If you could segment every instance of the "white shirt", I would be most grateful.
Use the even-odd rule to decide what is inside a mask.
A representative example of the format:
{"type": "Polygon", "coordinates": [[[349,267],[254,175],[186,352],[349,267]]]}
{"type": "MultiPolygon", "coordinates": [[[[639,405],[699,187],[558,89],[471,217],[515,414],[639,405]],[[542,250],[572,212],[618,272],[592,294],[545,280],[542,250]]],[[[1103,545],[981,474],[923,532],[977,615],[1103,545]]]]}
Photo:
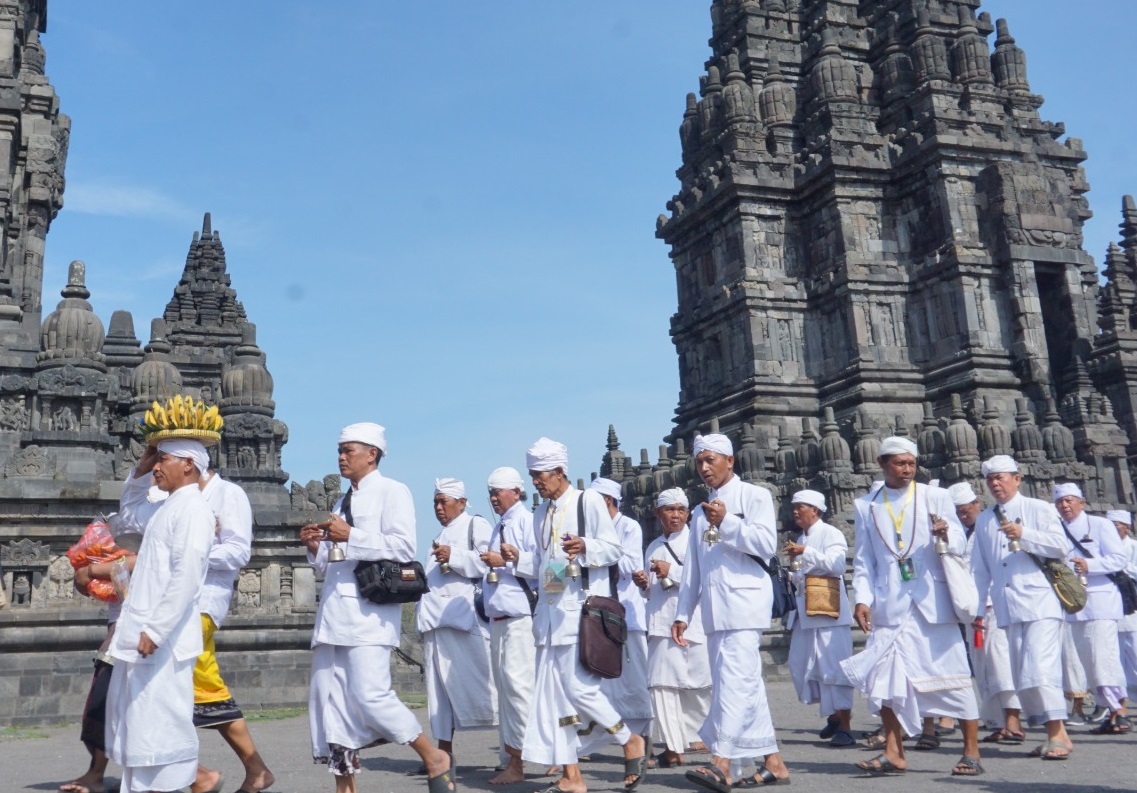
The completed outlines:
{"type": "Polygon", "coordinates": [[[570,486],[558,499],[544,501],[533,514],[533,527],[537,549],[531,560],[519,559],[516,569],[521,576],[538,578],[539,598],[533,620],[534,641],[539,645],[561,646],[577,644],[581,609],[588,594],[611,597],[607,568],[617,563],[623,552],[602,495],[594,491],[580,491],[570,486]],[[590,570],[588,591],[583,590],[583,575],[575,578],[559,575],[568,561],[560,543],[566,535],[583,537],[586,552],[576,560],[579,565],[590,570]],[[577,499],[583,499],[584,527],[578,526],[577,499]],[[553,585],[563,581],[564,588],[559,590],[553,585]]]}
{"type": "MultiPolygon", "coordinates": [[[[522,565],[531,567],[536,547],[536,538],[533,531],[533,515],[522,501],[518,501],[501,516],[491,535],[490,550],[499,552],[503,542],[517,548],[522,565]]],[[[530,602],[517,577],[514,562],[508,562],[505,566],[497,569],[499,580],[496,584],[483,582],[484,603],[486,612],[490,618],[512,616],[527,616],[531,614],[530,602]]],[[[526,578],[526,582],[534,594],[539,587],[535,578],[526,578]]]]}
{"type": "Polygon", "coordinates": [[[619,599],[626,612],[625,617],[628,631],[642,631],[646,630],[644,601],[639,589],[632,580],[632,574],[642,569],[641,564],[643,557],[643,537],[642,528],[637,521],[622,513],[618,513],[612,520],[623,552],[618,564],[619,572],[618,585],[619,599]]]}
{"type": "Polygon", "coordinates": [[[950,496],[946,490],[917,483],[909,501],[909,488],[894,490],[883,485],[854,501],[855,527],[852,586],[855,603],[870,606],[873,622],[883,626],[899,626],[914,605],[930,624],[957,623],[940,558],[934,551],[934,539],[931,533],[931,515],[939,516],[948,523],[947,540],[950,552],[962,555],[966,546],[964,530],[959,522],[950,496]],[[902,578],[898,556],[910,560],[914,569],[913,579],[906,581],[902,578]],[[899,520],[899,540],[893,515],[899,520]]]}
{"type": "MultiPolygon", "coordinates": [[[[347,561],[329,563],[327,558],[331,541],[320,542],[316,555],[306,555],[317,571],[325,576],[314,626],[312,645],[323,644],[346,646],[380,645],[394,647],[399,645],[401,628],[401,603],[377,605],[360,596],[354,573],[357,561],[386,559],[402,563],[412,561],[416,553],[416,535],[413,500],[409,489],[401,483],[384,477],[376,470],[366,475],[352,491],[351,509],[354,521],[347,543],[340,544],[347,561]]],[[[341,497],[333,511],[343,516],[341,497]]]]}
{"type": "Polygon", "coordinates": [[[1063,613],[1058,600],[1045,576],[1028,554],[1032,553],[1042,558],[1065,558],[1068,547],[1056,509],[1047,502],[1017,494],[1002,507],[1008,521],[1020,523],[1023,527],[1020,552],[1010,552],[1006,536],[1000,531],[994,505],[984,510],[977,518],[971,557],[971,566],[981,603],[990,597],[999,627],[1004,628],[1016,622],[1029,622],[1047,618],[1062,619],[1063,613]]]}
{"type": "Polygon", "coordinates": [[[132,663],[150,663],[155,657],[144,658],[136,651],[141,633],[145,632],[158,647],[171,646],[175,660],[183,661],[196,657],[203,649],[198,600],[208,567],[208,556],[214,533],[214,516],[196,483],[180,487],[159,505],[147,523],[125,601],[108,650],[112,657],[132,663]]]}
{"type": "Polygon", "coordinates": [[[1124,616],[1120,591],[1107,574],[1123,570],[1128,560],[1124,546],[1113,522],[1101,517],[1089,515],[1083,511],[1074,521],[1064,524],[1070,535],[1078,541],[1092,557],[1086,556],[1067,539],[1069,551],[1066,557],[1072,568],[1072,559],[1079,557],[1085,558],[1087,569],[1086,579],[1087,599],[1085,607],[1079,612],[1065,615],[1068,621],[1119,620],[1124,616]]]}
{"type": "Polygon", "coordinates": [[[804,546],[804,552],[798,557],[801,561],[801,570],[792,574],[797,591],[797,607],[792,624],[794,629],[819,628],[839,626],[850,626],[853,622],[848,597],[843,580],[846,564],[848,545],[844,534],[834,526],[819,520],[800,535],[796,542],[804,546]],[[807,616],[805,610],[805,575],[816,575],[838,579],[840,597],[839,616],[835,618],[824,616],[807,616]]]}
{"type": "MultiPolygon", "coordinates": [[[[236,577],[251,557],[253,516],[249,500],[241,487],[210,471],[210,479],[201,490],[215,517],[214,538],[209,557],[209,569],[199,602],[199,611],[209,615],[217,627],[221,626],[229,608],[236,577]]],[[[133,468],[124,485],[120,502],[122,525],[141,531],[166,497],[165,493],[152,487],[153,479],[150,473],[137,477],[133,468]]]]}
{"type": "MultiPolygon", "coordinates": [[[[691,532],[689,526],[684,526],[672,535],[661,535],[651,542],[645,552],[645,569],[647,573],[648,587],[645,593],[645,621],[648,635],[654,637],[670,637],[678,605],[680,587],[678,583],[682,578],[686,560],[690,550],[691,532]],[[677,585],[665,591],[659,584],[659,579],[651,570],[652,560],[660,560],[670,564],[669,576],[677,585]]],[[[691,615],[691,621],[683,635],[686,640],[701,644],[706,642],[702,626],[701,609],[695,609],[691,615]]]]}
{"type": "Polygon", "coordinates": [[[433,542],[440,546],[450,546],[450,572],[443,574],[440,564],[433,555],[428,555],[425,567],[429,590],[419,602],[416,611],[417,629],[422,632],[444,627],[469,632],[480,632],[482,624],[475,611],[474,600],[475,583],[485,575],[487,568],[479,557],[488,547],[492,528],[483,517],[463,512],[444,526],[433,542]]]}
{"type": "MultiPolygon", "coordinates": [[[[1131,536],[1127,536],[1123,543],[1128,559],[1125,571],[1130,578],[1137,580],[1137,541],[1131,536]]],[[[1137,632],[1137,612],[1124,616],[1119,623],[1118,628],[1119,632],[1137,632]]]]}
{"type": "Polygon", "coordinates": [[[708,633],[727,630],[766,629],[771,625],[772,588],[769,576],[759,564],[746,554],[752,554],[767,561],[777,550],[776,521],[771,494],[766,489],[744,482],[734,474],[721,488],[711,490],[709,500],[720,499],[726,504],[726,513],[718,529],[719,541],[711,545],[701,539],[710,525],[700,504],[692,513],[691,526],[692,537],[684,567],[675,618],[690,625],[692,613],[697,605],[702,609],[703,630],[708,633]]]}

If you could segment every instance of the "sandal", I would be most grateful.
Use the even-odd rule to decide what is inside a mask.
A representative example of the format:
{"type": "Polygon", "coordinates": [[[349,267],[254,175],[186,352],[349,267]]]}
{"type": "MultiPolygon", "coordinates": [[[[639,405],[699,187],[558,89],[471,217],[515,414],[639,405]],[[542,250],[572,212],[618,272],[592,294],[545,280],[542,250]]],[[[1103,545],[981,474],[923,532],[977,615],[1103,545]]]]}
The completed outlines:
{"type": "Polygon", "coordinates": [[[818,734],[819,738],[826,740],[831,739],[840,729],[840,719],[837,717],[832,715],[828,717],[826,725],[818,734]]]}
{"type": "Polygon", "coordinates": [[[645,754],[638,757],[624,760],[624,770],[625,776],[635,776],[632,782],[625,782],[624,787],[624,791],[634,791],[640,784],[646,775],[647,769],[647,758],[645,754]]]}
{"type": "Polygon", "coordinates": [[[940,746],[940,740],[939,735],[923,733],[918,738],[914,746],[915,750],[928,751],[937,750],[940,746]]]}
{"type": "Polygon", "coordinates": [[[1131,728],[1128,720],[1124,717],[1116,717],[1116,720],[1111,719],[1104,721],[1096,727],[1087,732],[1092,735],[1118,735],[1128,733],[1131,728]]]}
{"type": "Polygon", "coordinates": [[[1021,745],[1026,739],[1025,733],[1021,731],[1014,731],[1003,729],[1002,734],[998,742],[1001,744],[1010,745],[1021,745]]]}
{"type": "Polygon", "coordinates": [[[732,789],[743,789],[782,784],[788,785],[792,782],[789,776],[783,778],[777,777],[774,773],[763,765],[754,776],[745,777],[732,785],[732,789]]]}
{"type": "Polygon", "coordinates": [[[838,730],[834,735],[829,742],[829,745],[835,747],[846,747],[856,745],[856,741],[850,732],[843,730],[838,730]]]}
{"type": "Polygon", "coordinates": [[[906,773],[906,768],[898,768],[885,754],[880,754],[870,760],[855,762],[855,766],[871,775],[891,775],[906,773]]]}
{"type": "Polygon", "coordinates": [[[874,733],[865,734],[865,742],[868,748],[876,750],[885,748],[887,742],[881,731],[878,731],[874,733]]]}
{"type": "Polygon", "coordinates": [[[989,735],[979,740],[982,743],[999,743],[1004,742],[1004,740],[1009,733],[1005,728],[1000,728],[995,730],[989,735]]]}
{"type": "Polygon", "coordinates": [[[668,750],[656,757],[656,764],[658,768],[665,768],[678,767],[683,765],[683,760],[680,754],[668,750]]]}
{"type": "Polygon", "coordinates": [[[986,772],[980,763],[978,758],[972,758],[965,755],[961,757],[951,771],[951,775],[956,776],[977,776],[986,772]]]}
{"type": "Polygon", "coordinates": [[[1062,761],[1067,760],[1072,751],[1072,747],[1068,747],[1053,741],[1048,743],[1041,753],[1041,759],[1045,760],[1062,761]]]}
{"type": "Polygon", "coordinates": [[[716,765],[709,764],[696,769],[690,770],[685,773],[685,778],[695,784],[718,793],[730,793],[731,787],[722,771],[716,765]]]}

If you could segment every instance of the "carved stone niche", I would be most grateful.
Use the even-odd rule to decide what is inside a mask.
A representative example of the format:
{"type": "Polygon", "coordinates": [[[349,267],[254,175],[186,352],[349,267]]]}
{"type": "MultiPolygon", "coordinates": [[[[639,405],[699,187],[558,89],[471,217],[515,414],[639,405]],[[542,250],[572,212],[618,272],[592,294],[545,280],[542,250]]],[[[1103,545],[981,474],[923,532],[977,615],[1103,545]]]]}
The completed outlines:
{"type": "Polygon", "coordinates": [[[51,561],[49,545],[25,538],[11,541],[5,546],[0,546],[0,565],[4,572],[2,583],[12,608],[43,607],[46,603],[47,595],[44,584],[45,575],[51,561]]]}
{"type": "Polygon", "coordinates": [[[8,478],[32,478],[49,479],[54,477],[56,470],[55,461],[42,449],[36,445],[30,445],[13,454],[4,467],[4,476],[8,478]]]}

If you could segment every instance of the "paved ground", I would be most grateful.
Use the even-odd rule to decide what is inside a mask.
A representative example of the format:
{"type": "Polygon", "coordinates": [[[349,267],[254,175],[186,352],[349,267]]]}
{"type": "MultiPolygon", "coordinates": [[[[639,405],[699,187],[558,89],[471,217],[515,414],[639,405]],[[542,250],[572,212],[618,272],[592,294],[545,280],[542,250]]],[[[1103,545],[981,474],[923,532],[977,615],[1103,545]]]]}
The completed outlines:
{"type": "MultiPolygon", "coordinates": [[[[778,682],[768,686],[784,755],[793,773],[793,790],[832,793],[870,793],[890,789],[895,793],[931,791],[934,785],[946,784],[959,791],[968,790],[1003,793],[1085,793],[1104,790],[1137,790],[1137,736],[1099,737],[1085,735],[1086,728],[1070,728],[1076,745],[1069,762],[1046,762],[1025,757],[1027,749],[1040,739],[1037,731],[1030,733],[1027,748],[1003,747],[984,751],[987,774],[971,781],[950,777],[947,772],[959,755],[961,743],[957,737],[946,738],[939,752],[909,752],[910,771],[903,777],[868,778],[851,766],[854,761],[873,756],[863,747],[835,749],[822,744],[814,733],[821,725],[814,708],[797,704],[790,683],[778,682]]],[[[23,791],[49,791],[86,768],[86,757],[74,726],[37,729],[31,737],[0,733],[0,793],[23,791]]],[[[284,793],[328,793],[334,788],[325,767],[310,764],[306,716],[254,722],[251,726],[262,752],[278,778],[272,790],[284,793]]],[[[497,731],[481,730],[460,734],[456,747],[460,790],[533,792],[548,784],[534,773],[526,783],[499,789],[485,783],[497,758],[497,731]]],[[[359,777],[360,793],[400,793],[426,790],[425,778],[414,775],[419,760],[409,748],[388,746],[366,751],[364,763],[367,772],[359,777]]],[[[202,732],[202,759],[225,772],[222,793],[235,792],[241,780],[238,762],[215,733],[202,732]]],[[[582,767],[591,791],[621,791],[622,777],[614,748],[582,767]]],[[[683,778],[685,768],[654,770],[639,789],[646,793],[695,788],[683,778]]],[[[876,727],[863,711],[853,724],[857,731],[876,727]]],[[[117,783],[117,770],[112,767],[109,782],[117,783]]],[[[705,760],[705,756],[688,756],[688,762],[705,760]]]]}

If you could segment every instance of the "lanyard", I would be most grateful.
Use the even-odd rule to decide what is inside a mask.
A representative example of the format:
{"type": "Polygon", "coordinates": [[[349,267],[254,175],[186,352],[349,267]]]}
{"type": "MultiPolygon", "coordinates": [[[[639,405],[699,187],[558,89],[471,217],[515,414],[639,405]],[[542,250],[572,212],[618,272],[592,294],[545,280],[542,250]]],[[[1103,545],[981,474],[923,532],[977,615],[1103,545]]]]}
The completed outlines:
{"type": "MultiPolygon", "coordinates": [[[[551,547],[557,546],[563,525],[568,512],[566,509],[557,510],[556,501],[552,501],[543,519],[541,538],[541,543],[542,551],[546,551],[551,547]],[[545,527],[546,522],[549,526],[549,531],[546,536],[545,527]],[[556,514],[560,512],[559,518],[556,514]]],[[[571,492],[571,488],[565,492],[571,492]]]]}
{"type": "MultiPolygon", "coordinates": [[[[913,502],[916,484],[914,480],[910,485],[908,496],[898,518],[894,514],[888,501],[887,486],[882,484],[878,495],[882,494],[895,530],[897,547],[902,553],[895,552],[888,546],[876,515],[873,502],[869,503],[870,516],[884,546],[897,560],[902,561],[908,557],[913,549],[910,545],[906,552],[901,532],[901,526],[906,509],[913,502]]],[[[916,530],[916,510],[913,508],[911,542],[914,542],[916,530]]]]}

